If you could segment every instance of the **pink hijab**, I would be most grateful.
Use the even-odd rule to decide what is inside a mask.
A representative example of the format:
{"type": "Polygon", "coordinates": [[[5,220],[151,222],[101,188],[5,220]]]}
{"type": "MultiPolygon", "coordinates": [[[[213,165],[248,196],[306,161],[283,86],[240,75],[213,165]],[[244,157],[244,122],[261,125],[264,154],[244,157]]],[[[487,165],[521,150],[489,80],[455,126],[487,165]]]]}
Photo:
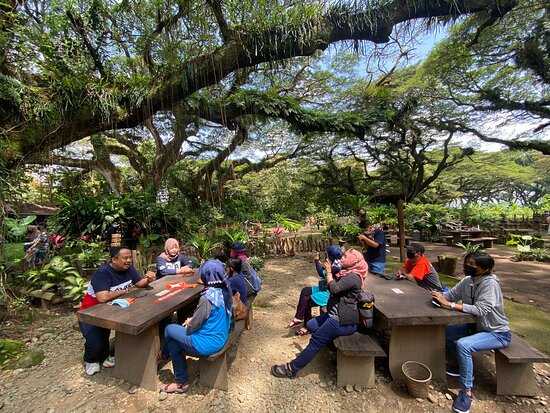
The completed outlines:
{"type": "Polygon", "coordinates": [[[360,276],[363,281],[367,275],[368,269],[368,265],[364,258],[362,253],[354,249],[346,250],[341,260],[342,270],[338,274],[339,278],[345,276],[351,273],[355,273],[360,276]]]}
{"type": "Polygon", "coordinates": [[[166,260],[170,260],[174,257],[170,257],[168,253],[169,250],[175,247],[177,247],[179,251],[179,243],[177,239],[173,238],[168,238],[165,242],[164,248],[164,252],[161,255],[162,258],[166,260]]]}

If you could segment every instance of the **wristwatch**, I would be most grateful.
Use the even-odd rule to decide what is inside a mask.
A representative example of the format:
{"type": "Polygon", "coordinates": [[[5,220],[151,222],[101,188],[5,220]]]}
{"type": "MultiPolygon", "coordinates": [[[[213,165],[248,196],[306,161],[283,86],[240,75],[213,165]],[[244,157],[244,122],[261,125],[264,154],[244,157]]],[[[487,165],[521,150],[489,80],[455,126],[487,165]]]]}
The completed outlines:
{"type": "Polygon", "coordinates": [[[451,310],[455,310],[456,304],[455,302],[451,302],[450,305],[451,310]]]}

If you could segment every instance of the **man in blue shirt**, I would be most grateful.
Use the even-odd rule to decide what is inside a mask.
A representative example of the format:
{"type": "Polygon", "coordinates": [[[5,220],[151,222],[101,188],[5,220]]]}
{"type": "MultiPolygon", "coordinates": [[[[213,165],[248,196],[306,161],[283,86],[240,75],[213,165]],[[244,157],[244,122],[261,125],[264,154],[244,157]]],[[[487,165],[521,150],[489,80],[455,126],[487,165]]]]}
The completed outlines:
{"type": "Polygon", "coordinates": [[[385,234],[381,225],[370,225],[365,232],[361,233],[358,237],[359,242],[367,249],[363,251],[364,257],[368,264],[370,272],[377,275],[383,276],[385,271],[386,257],[386,239],[385,234]]]}
{"type": "MultiPolygon", "coordinates": [[[[146,287],[151,281],[155,280],[155,272],[148,272],[142,279],[132,264],[132,254],[130,249],[123,247],[115,247],[110,249],[110,262],[102,265],[93,275],[80,305],[81,310],[92,307],[100,303],[108,302],[126,294],[131,287],[146,287]]],[[[100,363],[106,368],[114,367],[115,362],[114,357],[109,355],[109,340],[110,330],[80,322],[80,329],[85,339],[85,346],[84,357],[86,374],[92,375],[100,371],[100,363]]]]}

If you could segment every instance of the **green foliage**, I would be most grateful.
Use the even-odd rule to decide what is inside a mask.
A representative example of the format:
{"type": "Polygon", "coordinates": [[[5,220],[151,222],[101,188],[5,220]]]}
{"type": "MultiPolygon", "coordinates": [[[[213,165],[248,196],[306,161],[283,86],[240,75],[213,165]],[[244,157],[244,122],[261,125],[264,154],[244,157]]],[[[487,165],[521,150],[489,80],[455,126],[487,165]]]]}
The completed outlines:
{"type": "Polygon", "coordinates": [[[208,236],[199,233],[194,235],[190,238],[189,243],[196,251],[201,262],[207,259],[216,249],[220,247],[220,244],[211,240],[208,236]]]}
{"type": "Polygon", "coordinates": [[[454,218],[450,209],[441,205],[433,204],[406,204],[405,213],[406,224],[409,230],[416,230],[429,233],[432,237],[439,234],[444,225],[450,222],[454,218]]]}
{"type": "Polygon", "coordinates": [[[25,346],[23,342],[17,340],[5,339],[0,339],[0,367],[3,367],[9,362],[20,357],[25,351],[25,346]]]}
{"type": "Polygon", "coordinates": [[[518,252],[514,255],[513,259],[516,261],[531,261],[546,262],[550,262],[550,250],[543,248],[534,248],[527,250],[520,250],[518,245],[518,252]]]}
{"type": "Polygon", "coordinates": [[[542,238],[534,236],[528,235],[514,234],[510,234],[510,238],[506,242],[506,246],[513,246],[517,247],[518,252],[529,252],[533,247],[540,246],[544,245],[542,238]]]}
{"type": "Polygon", "coordinates": [[[96,242],[87,242],[79,239],[77,240],[72,240],[66,241],[62,253],[63,256],[68,259],[72,259],[77,261],[80,268],[95,268],[104,263],[108,259],[108,255],[105,244],[96,242]]]}
{"type": "Polygon", "coordinates": [[[460,243],[456,243],[456,246],[460,247],[464,252],[465,255],[477,252],[483,249],[482,245],[470,243],[471,242],[462,243],[458,242],[460,243]]]}
{"type": "Polygon", "coordinates": [[[88,280],[79,275],[71,275],[64,278],[63,287],[65,293],[64,298],[69,299],[74,302],[79,301],[83,296],[87,288],[88,284],[88,280]]]}
{"type": "Polygon", "coordinates": [[[287,231],[294,232],[298,231],[303,225],[301,223],[291,219],[282,214],[278,213],[276,213],[273,217],[273,223],[277,226],[281,226],[287,230],[287,231]]]}
{"type": "Polygon", "coordinates": [[[263,259],[257,256],[251,256],[249,260],[250,265],[255,269],[253,270],[259,271],[264,267],[265,263],[263,259]]]}
{"type": "Polygon", "coordinates": [[[20,219],[10,218],[8,217],[4,218],[4,223],[7,228],[7,237],[10,241],[17,242],[21,241],[26,233],[28,225],[32,224],[36,219],[36,215],[31,215],[20,219]]]}
{"type": "Polygon", "coordinates": [[[249,238],[248,234],[244,229],[237,227],[231,228],[223,229],[221,233],[218,237],[219,237],[220,241],[224,243],[224,245],[230,245],[236,242],[240,242],[244,243],[248,242],[249,238]]]}
{"type": "Polygon", "coordinates": [[[58,256],[51,259],[51,261],[39,268],[30,270],[20,276],[25,284],[29,287],[34,290],[38,289],[44,291],[50,291],[60,293],[63,289],[67,277],[80,277],[80,275],[76,269],[68,262],[63,257],[58,256]]]}

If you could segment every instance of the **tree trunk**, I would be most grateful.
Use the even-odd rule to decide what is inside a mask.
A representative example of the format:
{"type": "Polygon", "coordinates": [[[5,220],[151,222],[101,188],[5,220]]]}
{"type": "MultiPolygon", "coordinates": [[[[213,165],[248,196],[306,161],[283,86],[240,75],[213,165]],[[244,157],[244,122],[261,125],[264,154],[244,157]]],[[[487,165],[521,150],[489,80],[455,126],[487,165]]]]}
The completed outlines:
{"type": "Polygon", "coordinates": [[[400,259],[402,263],[405,258],[405,234],[404,211],[404,202],[402,199],[398,199],[396,207],[397,207],[398,222],[399,240],[399,247],[400,259]]]}

